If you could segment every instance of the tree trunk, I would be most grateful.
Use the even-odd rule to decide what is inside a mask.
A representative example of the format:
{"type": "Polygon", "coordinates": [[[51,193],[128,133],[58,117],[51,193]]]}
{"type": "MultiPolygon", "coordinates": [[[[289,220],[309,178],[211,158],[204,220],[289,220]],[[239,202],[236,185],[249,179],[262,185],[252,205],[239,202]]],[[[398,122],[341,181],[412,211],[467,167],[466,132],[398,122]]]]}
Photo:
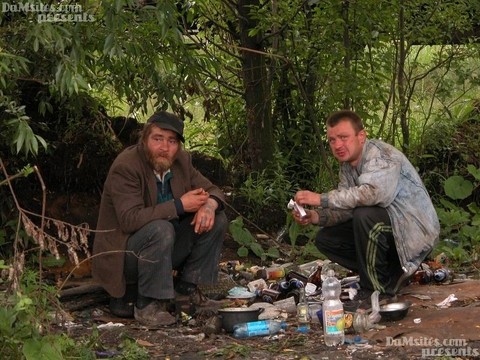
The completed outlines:
{"type": "Polygon", "coordinates": [[[405,36],[404,34],[405,30],[404,7],[404,1],[400,0],[399,17],[399,62],[397,76],[398,85],[399,107],[400,124],[401,126],[403,139],[402,144],[402,150],[406,155],[409,148],[409,130],[407,116],[407,109],[408,111],[406,96],[405,71],[405,62],[407,54],[405,46],[405,36]]]}
{"type": "Polygon", "coordinates": [[[248,131],[248,151],[253,171],[260,171],[264,169],[268,163],[273,157],[274,149],[271,110],[271,101],[270,90],[268,86],[267,66],[265,60],[265,54],[261,39],[261,35],[250,36],[248,32],[256,26],[257,21],[251,18],[249,13],[252,5],[259,6],[259,0],[238,0],[238,6],[240,25],[240,34],[242,62],[242,68],[244,88],[244,96],[246,107],[246,111],[248,131]]]}

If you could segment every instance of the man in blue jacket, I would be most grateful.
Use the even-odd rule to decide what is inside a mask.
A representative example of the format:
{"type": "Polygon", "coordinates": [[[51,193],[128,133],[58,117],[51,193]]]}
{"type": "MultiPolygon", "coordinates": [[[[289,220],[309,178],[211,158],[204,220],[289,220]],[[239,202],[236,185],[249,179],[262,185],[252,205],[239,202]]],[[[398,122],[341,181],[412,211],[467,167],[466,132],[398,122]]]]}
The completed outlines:
{"type": "Polygon", "coordinates": [[[401,151],[380,140],[369,140],[360,117],[354,111],[342,110],[330,115],[326,121],[328,141],[334,156],[340,163],[340,181],[336,189],[323,193],[317,193],[306,190],[298,191],[293,199],[299,204],[313,207],[306,210],[307,216],[302,218],[298,212],[293,212],[294,219],[300,224],[316,224],[321,227],[316,238],[316,247],[331,260],[359,274],[361,290],[356,298],[360,302],[368,298],[373,291],[377,290],[382,294],[393,296],[414,272],[433,248],[438,239],[440,228],[437,216],[429,195],[416,170],[401,151]]]}

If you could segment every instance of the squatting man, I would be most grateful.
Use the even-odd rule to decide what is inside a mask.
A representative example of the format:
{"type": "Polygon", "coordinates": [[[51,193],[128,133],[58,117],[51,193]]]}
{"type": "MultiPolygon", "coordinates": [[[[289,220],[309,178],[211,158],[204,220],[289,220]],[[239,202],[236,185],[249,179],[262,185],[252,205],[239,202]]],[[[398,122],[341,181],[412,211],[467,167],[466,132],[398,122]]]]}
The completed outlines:
{"type": "Polygon", "coordinates": [[[94,241],[93,276],[111,296],[110,309],[113,314],[120,316],[134,316],[137,321],[148,326],[166,326],[175,323],[172,305],[186,302],[197,310],[218,308],[220,303],[203,296],[197,286],[203,284],[214,284],[217,279],[220,254],[228,223],[224,211],[224,193],[192,166],[191,155],[183,149],[183,122],[174,114],[162,111],[152,115],[144,126],[139,143],[129,147],[119,154],[112,164],[105,182],[101,200],[96,235],[94,241]]]}
{"type": "Polygon", "coordinates": [[[403,153],[391,145],[376,139],[368,139],[362,120],[357,113],[347,110],[341,110],[330,115],[326,120],[327,138],[334,157],[340,162],[339,183],[336,189],[323,193],[304,190],[298,191],[294,197],[295,203],[306,207],[306,216],[301,217],[298,211],[293,211],[294,220],[301,225],[314,224],[321,226],[315,241],[317,248],[332,261],[359,274],[361,289],[351,303],[346,305],[350,310],[367,305],[373,291],[378,290],[383,298],[393,297],[405,284],[433,248],[438,239],[440,227],[437,215],[426,189],[418,173],[403,153]]]}

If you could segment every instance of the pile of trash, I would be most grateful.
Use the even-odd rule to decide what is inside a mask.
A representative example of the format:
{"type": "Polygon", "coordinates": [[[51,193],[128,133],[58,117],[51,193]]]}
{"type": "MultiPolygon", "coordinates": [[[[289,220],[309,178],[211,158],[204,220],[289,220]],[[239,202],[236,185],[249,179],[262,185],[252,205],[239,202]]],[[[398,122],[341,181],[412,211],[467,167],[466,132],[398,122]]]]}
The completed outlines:
{"type": "MultiPolygon", "coordinates": [[[[358,275],[351,271],[329,260],[323,260],[319,259],[298,265],[293,263],[273,264],[267,267],[255,266],[247,267],[238,260],[220,263],[220,271],[231,280],[230,285],[234,285],[227,290],[227,298],[242,300],[247,300],[246,303],[263,302],[285,307],[281,304],[291,304],[293,300],[297,305],[299,294],[299,289],[304,287],[309,302],[321,301],[321,286],[329,269],[333,269],[337,278],[341,281],[342,289],[341,300],[352,300],[360,288],[358,275]]],[[[416,273],[411,277],[410,282],[423,284],[434,283],[440,284],[453,281],[454,273],[444,264],[448,261],[443,254],[439,254],[434,260],[422,263],[416,273]]]]}
{"type": "MultiPolygon", "coordinates": [[[[257,320],[286,320],[293,317],[298,316],[299,302],[303,295],[307,304],[308,318],[311,323],[316,323],[322,326],[322,304],[324,300],[322,293],[322,285],[330,270],[334,270],[336,278],[340,281],[341,289],[340,300],[344,302],[353,299],[360,288],[358,275],[345,268],[328,260],[319,259],[298,265],[293,263],[273,264],[267,267],[257,266],[247,267],[238,260],[219,263],[222,276],[228,278],[228,289],[224,289],[224,297],[231,300],[229,307],[246,308],[253,310],[260,309],[257,320]]],[[[343,325],[346,333],[350,332],[359,333],[372,328],[382,329],[381,321],[378,290],[377,291],[372,294],[370,302],[371,308],[366,310],[361,308],[354,313],[345,312],[343,325]]],[[[422,284],[433,283],[445,283],[453,280],[453,272],[446,267],[444,258],[423,263],[412,277],[410,281],[422,284]]]]}
{"type": "Polygon", "coordinates": [[[230,261],[219,264],[222,272],[228,274],[237,285],[228,290],[227,298],[232,299],[243,300],[247,303],[262,302],[272,304],[288,311],[295,312],[295,307],[299,299],[300,289],[304,288],[307,298],[310,302],[321,301],[321,286],[329,269],[333,269],[337,277],[341,280],[343,297],[352,299],[357,293],[359,277],[355,274],[339,265],[328,260],[316,260],[299,265],[288,263],[279,265],[274,263],[268,267],[253,266],[248,268],[238,261],[230,261]]]}

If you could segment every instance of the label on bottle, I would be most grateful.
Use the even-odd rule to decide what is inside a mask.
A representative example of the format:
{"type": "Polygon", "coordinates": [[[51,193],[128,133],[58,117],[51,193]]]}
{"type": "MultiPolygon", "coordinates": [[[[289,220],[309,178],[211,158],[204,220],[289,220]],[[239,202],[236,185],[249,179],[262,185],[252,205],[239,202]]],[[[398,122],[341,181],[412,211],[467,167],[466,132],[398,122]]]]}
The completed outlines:
{"type": "Polygon", "coordinates": [[[272,280],[274,280],[282,278],[285,276],[285,270],[286,269],[278,267],[280,268],[267,268],[266,271],[267,275],[267,279],[272,280]]]}
{"type": "Polygon", "coordinates": [[[254,321],[256,322],[251,322],[246,324],[247,326],[247,330],[248,336],[256,336],[269,335],[269,327],[267,322],[265,321],[254,321]]]}
{"type": "Polygon", "coordinates": [[[343,309],[337,309],[335,310],[325,310],[324,317],[325,326],[324,330],[326,334],[333,335],[337,335],[343,333],[344,329],[344,325],[345,323],[343,309]]]}
{"type": "Polygon", "coordinates": [[[297,305],[297,320],[302,323],[307,323],[309,322],[309,318],[308,305],[305,303],[301,303],[297,305]]]}

